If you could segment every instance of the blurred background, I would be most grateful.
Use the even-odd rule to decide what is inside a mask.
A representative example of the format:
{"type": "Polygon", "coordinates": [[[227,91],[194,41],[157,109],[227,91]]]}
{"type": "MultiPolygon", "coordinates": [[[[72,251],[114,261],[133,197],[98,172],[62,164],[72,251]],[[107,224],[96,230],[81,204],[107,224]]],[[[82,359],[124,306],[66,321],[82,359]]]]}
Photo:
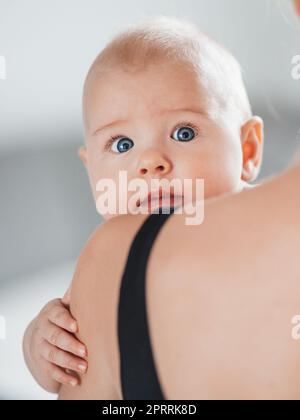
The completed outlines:
{"type": "Polygon", "coordinates": [[[76,260],[84,244],[101,219],[96,211],[85,172],[77,155],[77,149],[84,142],[81,115],[81,98],[84,79],[90,65],[98,53],[119,30],[143,17],[161,14],[189,19],[230,49],[242,65],[246,84],[254,112],[264,119],[266,132],[264,162],[259,180],[285,169],[300,141],[300,81],[292,77],[292,58],[300,53],[300,25],[293,13],[291,0],[126,0],[112,0],[108,2],[99,0],[0,0],[0,56],[5,58],[6,78],[0,78],[0,323],[6,327],[5,337],[0,337],[0,399],[52,399],[56,397],[41,390],[27,372],[22,355],[22,336],[27,325],[49,299],[62,296],[72,278],[76,260]]]}

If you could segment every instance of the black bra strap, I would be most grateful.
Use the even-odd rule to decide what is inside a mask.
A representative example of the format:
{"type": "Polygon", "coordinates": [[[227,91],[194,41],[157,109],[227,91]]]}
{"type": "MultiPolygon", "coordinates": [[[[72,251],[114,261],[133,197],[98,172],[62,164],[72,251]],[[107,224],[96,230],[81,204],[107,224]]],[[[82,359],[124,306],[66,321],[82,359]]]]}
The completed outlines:
{"type": "Polygon", "coordinates": [[[139,399],[164,400],[164,396],[158,379],[152,352],[151,342],[149,332],[146,302],[146,271],[148,259],[154,242],[162,226],[173,212],[175,208],[171,208],[170,214],[151,214],[145,221],[137,233],[132,243],[129,253],[126,265],[122,278],[118,311],[118,333],[120,354],[121,370],[121,379],[124,400],[139,399]]]}

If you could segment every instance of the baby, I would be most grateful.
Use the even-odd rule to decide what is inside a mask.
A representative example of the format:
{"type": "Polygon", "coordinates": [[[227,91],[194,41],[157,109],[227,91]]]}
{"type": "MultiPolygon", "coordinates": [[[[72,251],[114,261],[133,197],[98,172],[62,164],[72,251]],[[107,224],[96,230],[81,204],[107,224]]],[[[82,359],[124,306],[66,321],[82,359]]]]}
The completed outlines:
{"type": "MultiPolygon", "coordinates": [[[[154,179],[204,180],[205,189],[204,196],[210,198],[230,193],[237,193],[251,185],[247,183],[256,179],[260,169],[263,151],[263,123],[260,117],[253,116],[241,74],[240,66],[236,60],[226,49],[198,30],[196,26],[184,20],[161,16],[142,21],[116,36],[99,55],[91,66],[85,81],[83,97],[83,116],[85,132],[85,145],[80,148],[79,155],[87,170],[93,195],[96,203],[100,194],[96,187],[100,179],[108,178],[118,186],[120,171],[126,171],[128,180],[143,179],[148,184],[154,179]]],[[[78,385],[76,372],[83,373],[87,370],[87,348],[76,339],[77,325],[69,312],[68,292],[62,300],[58,299],[47,304],[27,328],[24,339],[24,354],[28,367],[39,384],[50,392],[58,393],[60,384],[78,385]]],[[[103,214],[104,221],[121,214],[117,211],[112,214],[103,214]]],[[[124,204],[121,197],[118,205],[124,204]]],[[[197,198],[193,190],[193,201],[197,198]]]]}

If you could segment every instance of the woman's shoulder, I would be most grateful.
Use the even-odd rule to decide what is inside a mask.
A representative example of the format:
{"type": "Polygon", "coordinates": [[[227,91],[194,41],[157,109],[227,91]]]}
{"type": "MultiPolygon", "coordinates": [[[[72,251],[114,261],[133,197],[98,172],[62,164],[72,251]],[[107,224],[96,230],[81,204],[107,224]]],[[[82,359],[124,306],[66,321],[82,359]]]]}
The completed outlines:
{"type": "Polygon", "coordinates": [[[116,326],[117,322],[117,309],[119,290],[122,274],[133,237],[145,219],[148,215],[122,215],[107,221],[98,226],[86,242],[78,259],[71,287],[71,311],[79,326],[78,338],[87,345],[89,370],[82,378],[82,385],[81,390],[71,391],[83,394],[93,395],[98,398],[109,399],[121,399],[121,390],[119,374],[119,358],[116,326]]]}
{"type": "Polygon", "coordinates": [[[130,247],[132,239],[139,228],[144,221],[147,215],[133,215],[127,214],[112,218],[100,224],[93,232],[87,240],[78,258],[75,272],[72,283],[72,290],[74,290],[75,286],[81,290],[87,289],[87,293],[91,291],[91,285],[94,289],[103,287],[103,282],[111,282],[110,277],[113,277],[116,270],[122,260],[126,259],[127,253],[130,247]],[[108,276],[106,277],[102,275],[105,272],[108,276]]]}

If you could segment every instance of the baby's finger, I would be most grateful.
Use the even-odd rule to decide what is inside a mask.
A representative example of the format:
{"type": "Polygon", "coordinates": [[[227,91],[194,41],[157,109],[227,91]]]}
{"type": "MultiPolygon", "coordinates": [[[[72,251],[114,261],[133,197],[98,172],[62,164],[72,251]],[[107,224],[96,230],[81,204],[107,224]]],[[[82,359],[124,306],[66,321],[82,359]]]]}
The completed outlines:
{"type": "Polygon", "coordinates": [[[48,316],[49,321],[50,321],[54,324],[70,332],[75,333],[77,330],[77,323],[75,319],[71,316],[70,311],[61,304],[54,307],[49,311],[48,316]]]}
{"type": "Polygon", "coordinates": [[[73,387],[77,386],[79,382],[77,377],[67,373],[61,368],[57,366],[45,361],[45,370],[47,375],[55,381],[63,385],[68,385],[73,387]]]}
{"type": "Polygon", "coordinates": [[[53,364],[63,368],[83,374],[87,371],[87,362],[84,360],[71,355],[70,353],[61,350],[53,346],[46,341],[45,340],[41,347],[41,354],[44,359],[53,364]]]}
{"type": "Polygon", "coordinates": [[[42,336],[46,341],[52,345],[57,347],[60,349],[81,357],[85,357],[87,352],[85,346],[79,341],[71,334],[65,331],[53,324],[49,322],[49,323],[44,329],[43,327],[42,336]]]}

